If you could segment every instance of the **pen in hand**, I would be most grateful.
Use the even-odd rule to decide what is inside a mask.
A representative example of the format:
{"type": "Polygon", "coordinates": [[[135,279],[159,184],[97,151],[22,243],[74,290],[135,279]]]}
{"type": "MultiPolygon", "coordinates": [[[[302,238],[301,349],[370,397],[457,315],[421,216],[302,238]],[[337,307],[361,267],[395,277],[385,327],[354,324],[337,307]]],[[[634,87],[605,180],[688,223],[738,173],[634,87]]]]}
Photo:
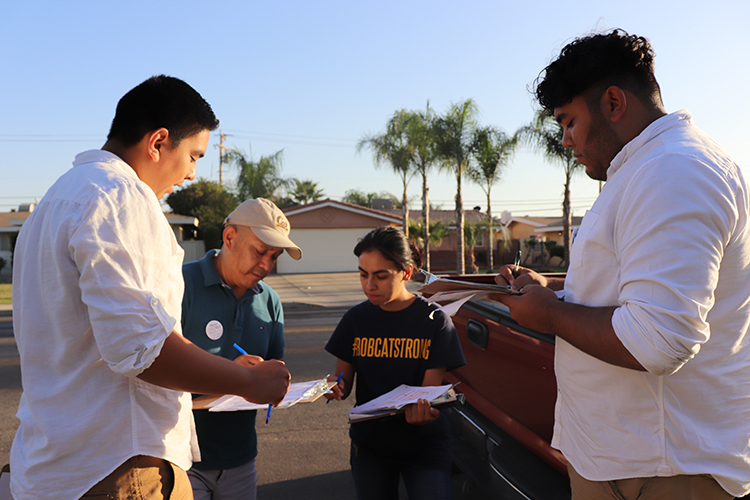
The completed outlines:
{"type": "MultiPolygon", "coordinates": [[[[269,421],[272,408],[272,404],[269,403],[267,411],[265,423],[268,424],[269,421]]],[[[232,344],[240,353],[244,355],[248,355],[248,353],[236,343],[232,344]]]]}
{"type": "Polygon", "coordinates": [[[236,343],[234,343],[233,346],[243,355],[248,355],[248,353],[236,343]]]}
{"type": "Polygon", "coordinates": [[[514,265],[514,269],[512,272],[512,274],[514,278],[518,277],[520,261],[521,261],[521,256],[522,254],[520,250],[516,253],[514,265]]]}
{"type": "MultiPolygon", "coordinates": [[[[341,381],[343,376],[343,372],[341,372],[337,378],[336,383],[337,386],[341,381]]],[[[326,404],[330,403],[330,399],[326,401],[326,404]]]]}

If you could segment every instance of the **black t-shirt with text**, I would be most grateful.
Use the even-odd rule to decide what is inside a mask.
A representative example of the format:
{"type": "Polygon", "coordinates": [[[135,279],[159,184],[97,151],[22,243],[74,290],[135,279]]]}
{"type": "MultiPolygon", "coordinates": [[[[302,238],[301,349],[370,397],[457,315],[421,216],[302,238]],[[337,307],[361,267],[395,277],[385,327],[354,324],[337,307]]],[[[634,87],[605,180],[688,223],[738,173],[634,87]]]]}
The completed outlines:
{"type": "MultiPolygon", "coordinates": [[[[418,296],[411,305],[401,311],[387,312],[367,301],[353,307],[344,315],[325,348],[328,352],[354,366],[356,385],[356,404],[361,405],[394,389],[402,384],[421,386],[426,370],[445,367],[449,371],[466,364],[455,328],[447,315],[418,296]]],[[[403,414],[351,424],[350,435],[355,444],[375,454],[396,460],[413,463],[417,459],[427,466],[441,465],[450,460],[448,454],[447,418],[443,414],[434,422],[423,426],[409,425],[403,414]]]]}

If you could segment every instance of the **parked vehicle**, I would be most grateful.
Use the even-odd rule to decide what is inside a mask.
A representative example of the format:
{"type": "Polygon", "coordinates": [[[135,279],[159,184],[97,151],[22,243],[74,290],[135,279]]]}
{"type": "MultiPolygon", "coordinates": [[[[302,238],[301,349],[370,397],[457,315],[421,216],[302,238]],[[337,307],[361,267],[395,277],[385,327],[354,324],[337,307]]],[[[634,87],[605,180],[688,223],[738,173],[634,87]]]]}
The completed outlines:
{"type": "MultiPolygon", "coordinates": [[[[452,432],[452,457],[455,465],[478,487],[494,498],[540,500],[570,500],[570,492],[566,462],[561,453],[550,446],[557,389],[554,371],[554,351],[555,337],[521,327],[511,318],[508,308],[499,303],[468,301],[453,318],[467,362],[465,366],[446,374],[446,383],[458,384],[455,389],[465,395],[466,404],[447,410],[452,432]]],[[[490,275],[450,276],[455,279],[491,283],[494,277],[490,275]]]]}

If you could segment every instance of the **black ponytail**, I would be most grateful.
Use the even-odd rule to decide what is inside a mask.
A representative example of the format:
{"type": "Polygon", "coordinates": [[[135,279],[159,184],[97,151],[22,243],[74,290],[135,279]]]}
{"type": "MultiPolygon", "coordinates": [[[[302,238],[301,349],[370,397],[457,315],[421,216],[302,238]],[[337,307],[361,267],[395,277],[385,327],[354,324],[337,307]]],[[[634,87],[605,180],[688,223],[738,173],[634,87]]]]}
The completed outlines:
{"type": "Polygon", "coordinates": [[[385,258],[394,263],[400,271],[404,271],[408,268],[410,264],[414,266],[415,271],[421,267],[422,259],[420,251],[414,243],[408,239],[402,230],[393,226],[385,226],[374,230],[364,236],[354,248],[354,254],[358,257],[365,252],[375,250],[379,251],[385,258]]]}

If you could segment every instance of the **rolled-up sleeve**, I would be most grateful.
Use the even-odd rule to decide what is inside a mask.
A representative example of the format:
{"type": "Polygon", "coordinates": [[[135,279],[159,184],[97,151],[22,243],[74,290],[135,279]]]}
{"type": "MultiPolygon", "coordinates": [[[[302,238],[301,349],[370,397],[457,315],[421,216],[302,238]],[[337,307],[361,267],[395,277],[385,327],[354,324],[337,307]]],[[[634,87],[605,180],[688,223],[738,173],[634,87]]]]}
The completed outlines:
{"type": "Polygon", "coordinates": [[[643,195],[657,179],[650,178],[652,169],[646,168],[633,179],[624,198],[638,194],[639,203],[631,203],[629,208],[621,212],[616,227],[614,244],[621,263],[619,282],[619,307],[613,315],[612,325],[620,341],[649,372],[659,375],[673,374],[698,353],[711,334],[707,316],[714,303],[714,292],[718,284],[720,263],[736,219],[736,211],[732,211],[732,189],[716,171],[706,168],[697,161],[687,169],[684,156],[672,161],[668,158],[661,158],[659,175],[663,180],[665,173],[672,181],[669,198],[643,195]]]}
{"type": "Polygon", "coordinates": [[[144,192],[143,186],[126,186],[103,195],[100,203],[90,209],[71,239],[71,253],[80,272],[80,287],[83,301],[87,307],[93,335],[102,358],[114,372],[131,377],[136,376],[149,367],[159,354],[166,338],[174,330],[179,318],[179,300],[175,311],[174,287],[179,288],[181,296],[182,282],[174,283],[164,266],[174,258],[175,249],[165,243],[164,231],[170,231],[153,193],[144,192]]]}

